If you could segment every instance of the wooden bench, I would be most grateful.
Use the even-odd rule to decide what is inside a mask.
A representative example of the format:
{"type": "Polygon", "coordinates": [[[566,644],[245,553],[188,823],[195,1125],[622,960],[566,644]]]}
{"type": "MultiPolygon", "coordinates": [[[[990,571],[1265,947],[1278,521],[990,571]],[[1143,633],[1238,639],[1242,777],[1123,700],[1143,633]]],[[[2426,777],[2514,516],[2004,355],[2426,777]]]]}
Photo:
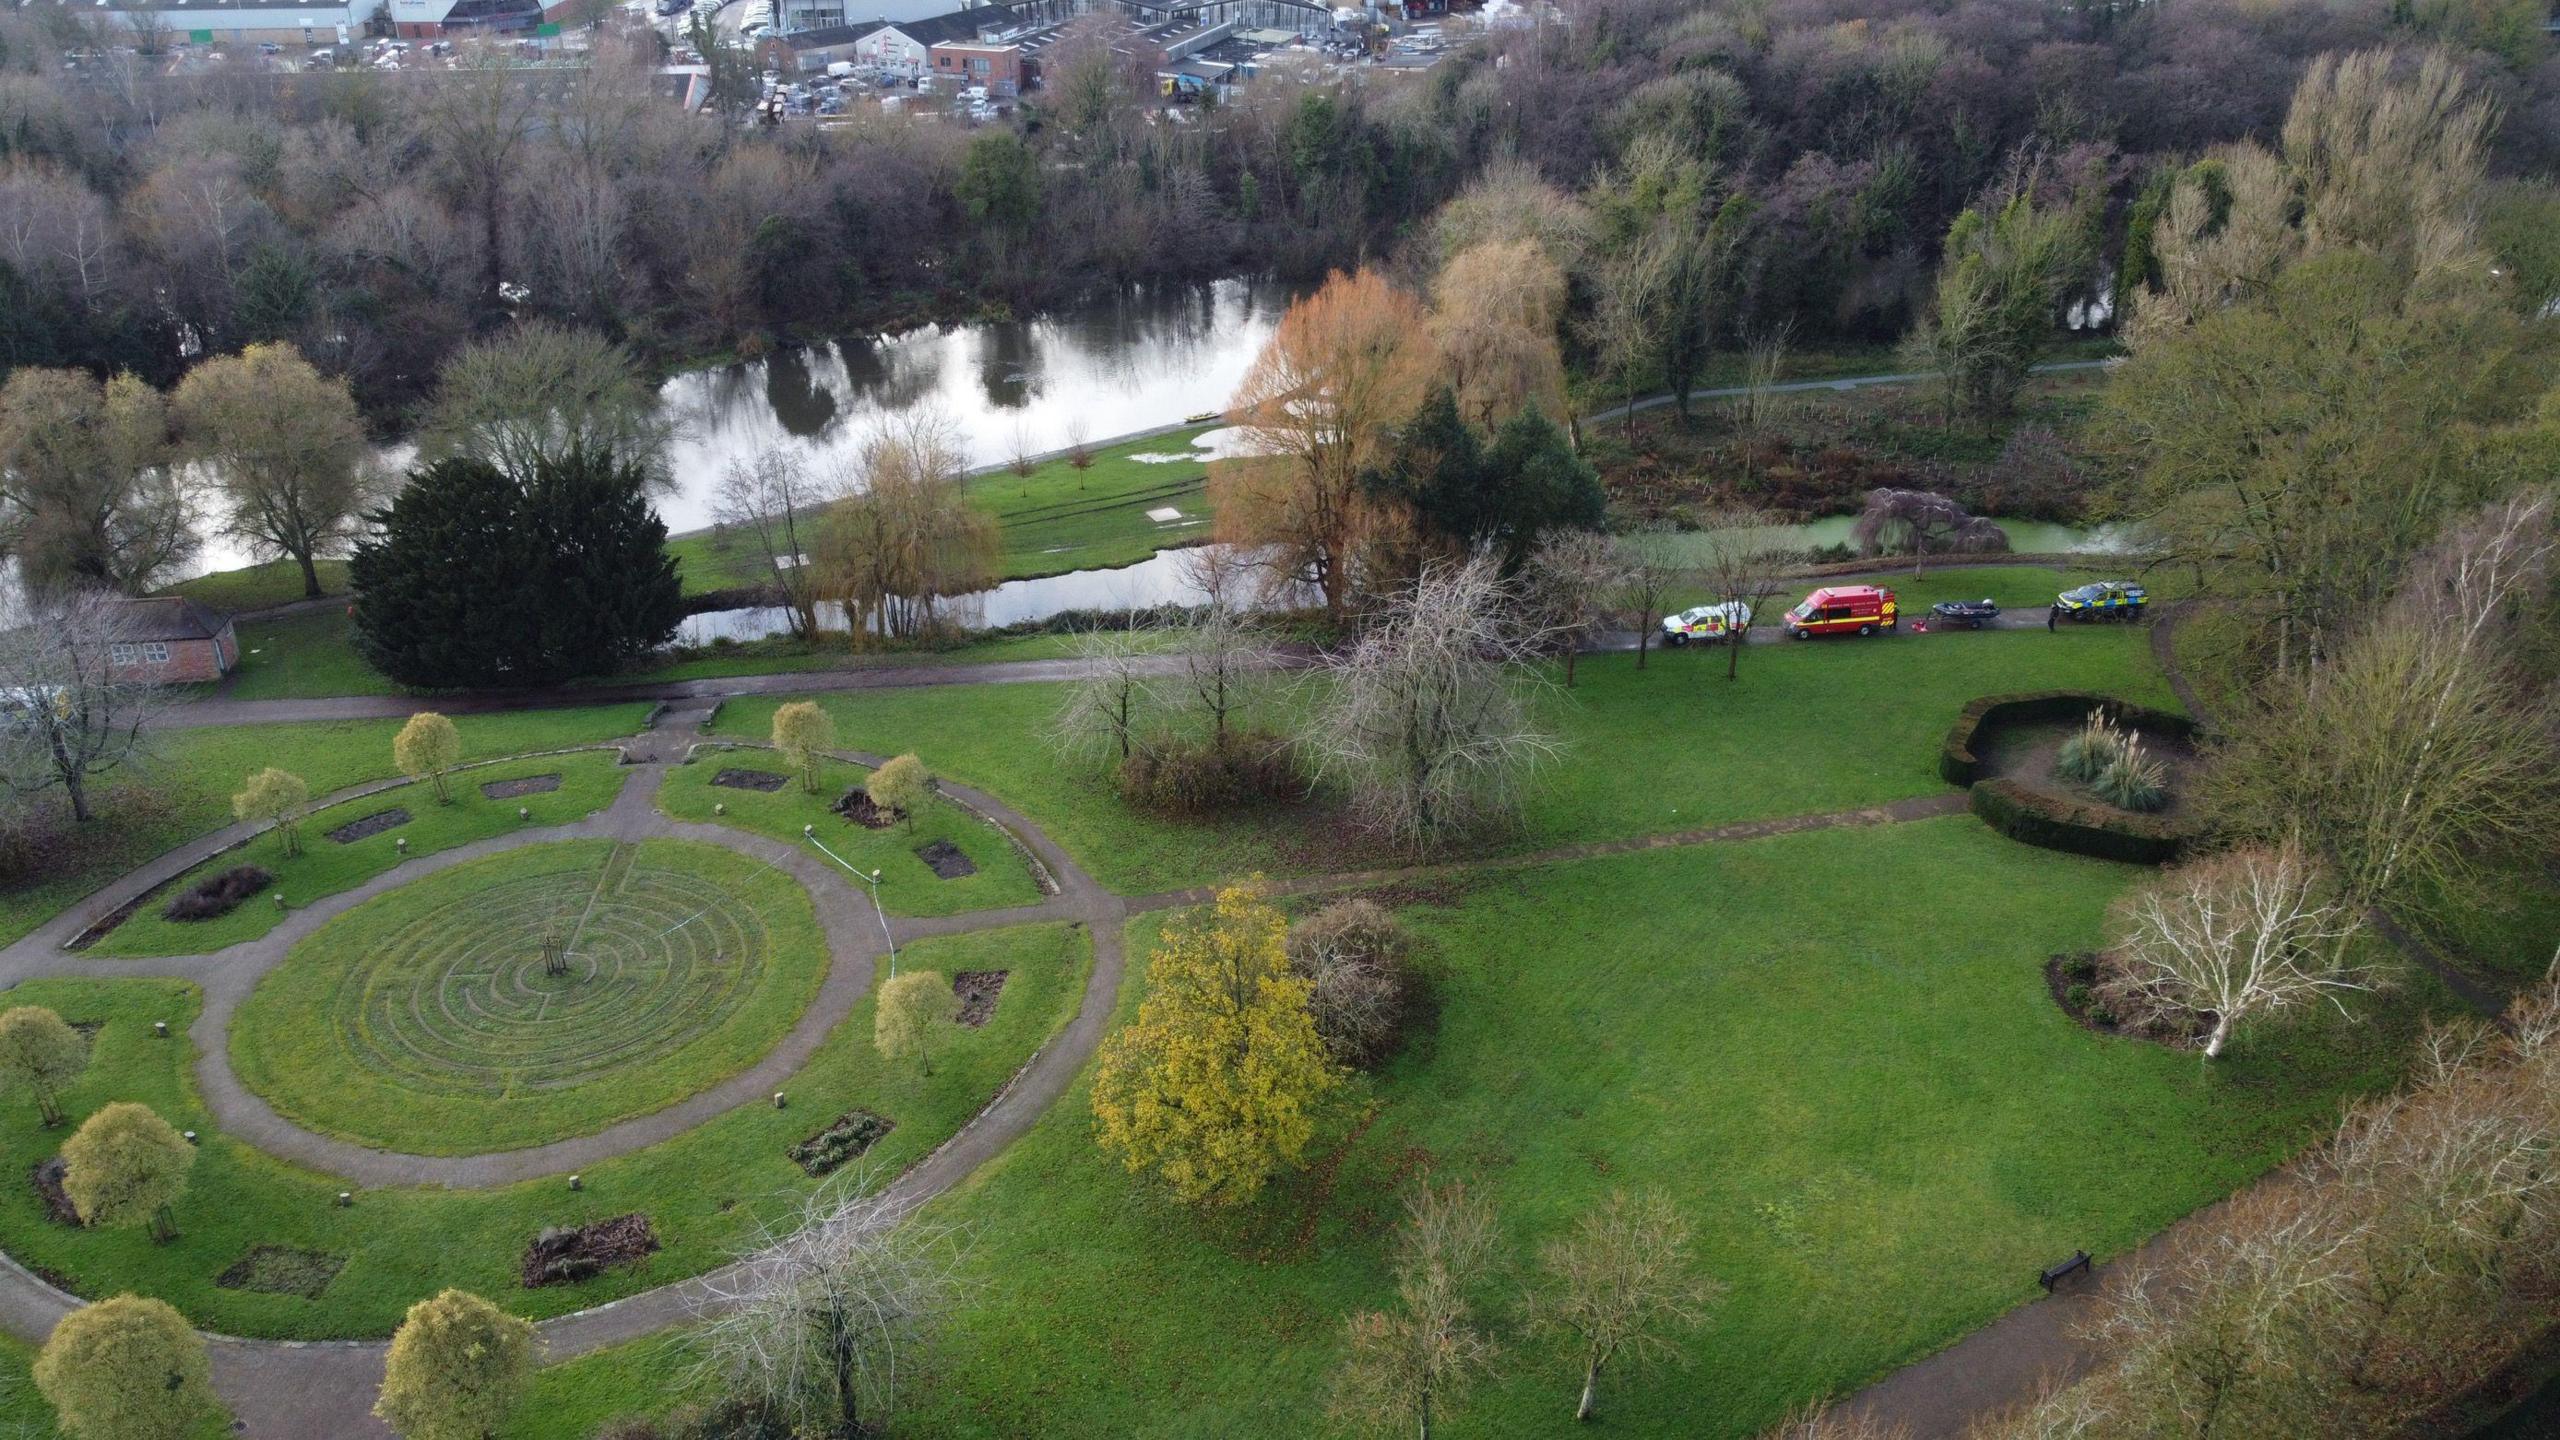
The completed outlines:
{"type": "Polygon", "coordinates": [[[2089,1272],[2092,1266],[2091,1256],[2084,1250],[2077,1250],[2071,1257],[2044,1268],[2039,1274],[2039,1285],[2050,1294],[2061,1281],[2076,1272],[2089,1272]]]}

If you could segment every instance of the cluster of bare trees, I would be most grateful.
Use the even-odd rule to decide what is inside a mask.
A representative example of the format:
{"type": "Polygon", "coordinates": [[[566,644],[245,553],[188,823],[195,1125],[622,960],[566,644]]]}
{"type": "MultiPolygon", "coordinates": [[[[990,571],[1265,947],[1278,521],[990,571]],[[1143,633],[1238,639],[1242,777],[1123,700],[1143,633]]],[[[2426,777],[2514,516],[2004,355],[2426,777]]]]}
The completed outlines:
{"type": "Polygon", "coordinates": [[[1724,1288],[1696,1270],[1692,1226],[1665,1194],[1616,1191],[1579,1217],[1569,1233],[1542,1246],[1534,1273],[1512,1281],[1502,1262],[1498,1217],[1489,1202],[1462,1182],[1423,1183],[1411,1191],[1390,1267],[1396,1288],[1391,1306],[1352,1315],[1346,1323],[1347,1354],[1337,1371],[1328,1409],[1336,1423],[1352,1433],[1432,1436],[1437,1422],[1458,1409],[1476,1385],[1494,1373],[1505,1349],[1496,1321],[1500,1291],[1514,1287],[1521,1342],[1567,1359],[1579,1383],[1574,1419],[1588,1422],[1597,1415],[1602,1379],[1624,1379],[1685,1358],[1678,1341],[1701,1326],[1724,1288]]]}

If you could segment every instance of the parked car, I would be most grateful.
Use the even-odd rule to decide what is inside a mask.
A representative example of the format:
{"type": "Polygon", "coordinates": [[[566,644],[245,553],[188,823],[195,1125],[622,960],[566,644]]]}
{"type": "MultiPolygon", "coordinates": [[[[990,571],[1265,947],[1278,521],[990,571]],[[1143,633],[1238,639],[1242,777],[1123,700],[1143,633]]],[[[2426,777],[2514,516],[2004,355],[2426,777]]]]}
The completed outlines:
{"type": "Polygon", "coordinates": [[[1784,616],[1786,633],[1803,640],[1822,634],[1854,633],[1862,636],[1898,628],[1898,602],[1892,590],[1871,586],[1820,587],[1784,616]]]}
{"type": "Polygon", "coordinates": [[[258,52],[264,56],[277,56],[282,54],[283,48],[280,44],[273,42],[261,42],[258,46],[258,52]]]}
{"type": "Polygon", "coordinates": [[[2100,581],[2060,593],[2053,608],[2062,616],[2077,621],[2134,621],[2139,619],[2147,603],[2147,593],[2141,585],[2124,581],[2100,581]]]}
{"type": "Polygon", "coordinates": [[[1684,646],[1694,639],[1704,643],[1716,643],[1737,636],[1748,628],[1752,612],[1746,601],[1729,601],[1699,606],[1663,618],[1661,626],[1666,644],[1676,647],[1684,646]]]}
{"type": "Polygon", "coordinates": [[[1949,625],[1978,630],[2001,614],[2000,607],[1990,598],[1977,600],[1954,600],[1938,602],[1931,607],[1934,615],[1949,625]]]}

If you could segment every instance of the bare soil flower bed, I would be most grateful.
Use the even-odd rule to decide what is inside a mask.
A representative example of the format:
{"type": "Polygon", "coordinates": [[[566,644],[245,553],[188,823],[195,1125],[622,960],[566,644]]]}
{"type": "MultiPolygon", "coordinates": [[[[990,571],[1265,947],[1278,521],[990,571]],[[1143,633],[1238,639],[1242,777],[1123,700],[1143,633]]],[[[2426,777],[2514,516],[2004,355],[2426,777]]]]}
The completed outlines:
{"type": "Polygon", "coordinates": [[[261,866],[242,864],[208,876],[174,896],[163,909],[164,918],[176,922],[194,922],[212,919],[228,913],[252,896],[266,889],[272,882],[272,874],[261,866]]]}
{"type": "Polygon", "coordinates": [[[812,1177],[824,1176],[864,1153],[895,1128],[895,1122],[866,1109],[856,1109],[843,1114],[821,1131],[790,1147],[788,1156],[812,1177]]]}
{"type": "Polygon", "coordinates": [[[356,820],[327,831],[327,839],[340,844],[350,844],[390,830],[409,822],[413,816],[406,809],[394,807],[356,820]]]}
{"type": "Polygon", "coordinates": [[[215,1285],[228,1289],[295,1296],[304,1299],[318,1299],[346,1264],[345,1255],[267,1244],[256,1245],[217,1276],[215,1285]]]}
{"type": "Polygon", "coordinates": [[[41,1160],[30,1169],[31,1183],[49,1219],[57,1223],[77,1228],[81,1223],[77,1209],[64,1190],[65,1162],[57,1155],[41,1160]]]}
{"type": "Polygon", "coordinates": [[[559,772],[545,774],[513,778],[483,783],[479,787],[484,796],[491,799],[502,799],[558,791],[564,778],[559,772]]]}
{"type": "Polygon", "coordinates": [[[724,768],[714,775],[711,783],[716,786],[769,793],[781,791],[789,782],[789,776],[770,771],[736,768],[724,768]]]}
{"type": "Polygon", "coordinates": [[[849,789],[831,808],[849,822],[859,824],[866,828],[876,830],[889,828],[895,821],[895,813],[875,804],[862,786],[849,789]]]}
{"type": "Polygon", "coordinates": [[[957,1023],[968,1028],[981,1028],[992,1018],[1009,973],[1003,970],[955,971],[952,982],[958,1002],[957,1023]]]}
{"type": "Polygon", "coordinates": [[[552,1227],[544,1229],[526,1249],[521,1268],[522,1283],[528,1288],[582,1281],[609,1267],[634,1263],[660,1248],[647,1215],[636,1212],[578,1227],[552,1227]]]}
{"type": "Polygon", "coordinates": [[[977,873],[977,866],[961,849],[948,840],[936,840],[915,850],[915,854],[941,879],[948,880],[966,877],[977,873]]]}
{"type": "Polygon", "coordinates": [[[2057,1005],[2076,1023],[2093,1032],[2178,1047],[2186,1047],[2211,1028],[2216,1017],[2210,1012],[2172,1016],[2120,1015],[2110,1004],[2105,984],[2106,970],[2102,957],[2092,951],[2050,956],[2043,967],[2048,988],[2057,1005]]]}

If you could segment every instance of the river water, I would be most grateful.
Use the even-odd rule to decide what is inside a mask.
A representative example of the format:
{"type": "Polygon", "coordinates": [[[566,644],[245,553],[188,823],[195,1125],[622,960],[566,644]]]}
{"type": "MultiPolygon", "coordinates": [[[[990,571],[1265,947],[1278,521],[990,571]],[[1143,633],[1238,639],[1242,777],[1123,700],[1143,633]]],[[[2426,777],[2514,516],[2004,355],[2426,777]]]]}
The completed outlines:
{"type": "Polygon", "coordinates": [[[1285,286],[1230,280],[1209,285],[1134,291],[1030,321],[930,327],[880,339],[831,342],[759,361],[678,375],[661,389],[662,402],[681,430],[670,457],[676,490],[659,505],[672,534],[708,527],[717,480],[730,462],[778,449],[797,450],[820,475],[845,463],[875,421],[927,406],[954,421],[973,469],[1001,465],[1017,452],[1042,453],[1172,424],[1195,414],[1222,410],[1290,301],[1285,286]]]}

